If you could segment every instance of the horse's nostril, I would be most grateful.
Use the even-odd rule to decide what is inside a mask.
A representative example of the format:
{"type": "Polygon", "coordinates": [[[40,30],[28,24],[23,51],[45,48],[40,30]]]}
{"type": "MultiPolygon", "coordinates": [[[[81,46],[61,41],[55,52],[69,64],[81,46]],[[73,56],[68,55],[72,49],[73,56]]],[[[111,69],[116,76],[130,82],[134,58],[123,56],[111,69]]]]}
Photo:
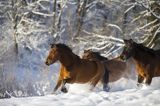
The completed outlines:
{"type": "Polygon", "coordinates": [[[45,64],[48,65],[48,62],[46,60],[45,64]]]}

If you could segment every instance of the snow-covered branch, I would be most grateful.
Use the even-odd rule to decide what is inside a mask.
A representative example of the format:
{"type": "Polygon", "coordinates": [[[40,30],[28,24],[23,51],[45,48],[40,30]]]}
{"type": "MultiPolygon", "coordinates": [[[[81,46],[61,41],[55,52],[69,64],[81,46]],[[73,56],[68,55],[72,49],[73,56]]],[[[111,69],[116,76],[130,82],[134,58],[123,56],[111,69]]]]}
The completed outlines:
{"type": "Polygon", "coordinates": [[[46,14],[41,12],[33,11],[31,12],[37,15],[40,15],[46,17],[44,16],[48,17],[52,17],[54,15],[52,14],[46,14]]]}

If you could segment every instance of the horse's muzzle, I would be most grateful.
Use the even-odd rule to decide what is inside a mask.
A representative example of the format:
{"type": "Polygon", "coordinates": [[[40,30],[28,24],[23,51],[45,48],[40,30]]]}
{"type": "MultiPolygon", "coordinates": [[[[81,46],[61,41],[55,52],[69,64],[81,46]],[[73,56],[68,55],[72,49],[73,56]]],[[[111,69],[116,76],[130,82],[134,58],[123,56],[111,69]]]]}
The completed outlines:
{"type": "Polygon", "coordinates": [[[44,63],[49,66],[49,62],[47,61],[44,63]]]}

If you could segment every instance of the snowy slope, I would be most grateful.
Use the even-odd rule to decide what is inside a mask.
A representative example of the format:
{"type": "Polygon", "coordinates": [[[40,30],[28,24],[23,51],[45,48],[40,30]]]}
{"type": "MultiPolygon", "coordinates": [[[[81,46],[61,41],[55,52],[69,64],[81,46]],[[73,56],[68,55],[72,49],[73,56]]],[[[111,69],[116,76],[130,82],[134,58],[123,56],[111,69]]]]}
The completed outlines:
{"type": "Polygon", "coordinates": [[[109,92],[105,92],[100,89],[96,89],[93,91],[88,91],[86,85],[79,85],[75,84],[70,86],[70,88],[69,93],[63,94],[65,93],[61,93],[43,96],[35,97],[16,98],[12,97],[11,99],[1,99],[0,102],[0,106],[136,106],[134,105],[141,106],[160,106],[160,86],[158,85],[160,81],[160,78],[154,78],[153,81],[152,85],[148,87],[145,86],[141,88],[138,88],[134,85],[136,84],[135,81],[128,80],[124,79],[121,79],[113,84],[111,84],[111,91],[109,92]]]}

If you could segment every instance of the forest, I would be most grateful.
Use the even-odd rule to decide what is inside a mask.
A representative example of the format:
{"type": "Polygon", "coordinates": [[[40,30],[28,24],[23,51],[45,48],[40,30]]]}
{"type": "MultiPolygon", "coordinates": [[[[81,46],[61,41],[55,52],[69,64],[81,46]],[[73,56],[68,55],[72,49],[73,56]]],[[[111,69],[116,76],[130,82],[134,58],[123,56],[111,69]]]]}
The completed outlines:
{"type": "MultiPolygon", "coordinates": [[[[0,70],[0,98],[24,97],[37,96],[42,96],[46,95],[51,94],[55,85],[58,76],[60,64],[56,63],[50,66],[45,65],[45,60],[48,54],[50,48],[50,44],[57,43],[62,43],[68,45],[73,51],[77,55],[81,56],[84,50],[91,49],[96,52],[99,52],[103,56],[112,59],[118,57],[123,50],[124,44],[123,39],[132,39],[134,42],[143,44],[143,46],[151,49],[156,50],[160,49],[160,0],[0,0],[0,70]]],[[[137,75],[131,75],[136,78],[132,82],[136,82],[137,75]]],[[[115,89],[122,88],[117,86],[116,84],[115,89]]],[[[122,84],[121,86],[126,86],[122,84]]],[[[129,84],[129,86],[133,84],[129,84]]]]}

